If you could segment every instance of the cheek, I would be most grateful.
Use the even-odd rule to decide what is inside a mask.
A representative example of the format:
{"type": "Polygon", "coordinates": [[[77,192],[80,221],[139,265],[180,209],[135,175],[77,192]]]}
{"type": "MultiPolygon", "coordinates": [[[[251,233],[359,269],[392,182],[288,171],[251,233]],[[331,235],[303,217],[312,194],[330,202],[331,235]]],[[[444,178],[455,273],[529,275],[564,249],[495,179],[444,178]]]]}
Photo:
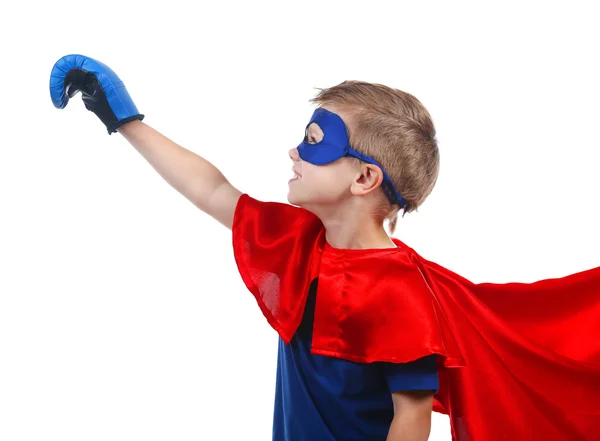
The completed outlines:
{"type": "Polygon", "coordinates": [[[349,192],[350,185],[346,177],[341,176],[333,169],[325,168],[321,170],[310,170],[307,174],[302,176],[303,183],[301,184],[307,189],[322,195],[328,195],[333,198],[337,198],[349,192]]]}

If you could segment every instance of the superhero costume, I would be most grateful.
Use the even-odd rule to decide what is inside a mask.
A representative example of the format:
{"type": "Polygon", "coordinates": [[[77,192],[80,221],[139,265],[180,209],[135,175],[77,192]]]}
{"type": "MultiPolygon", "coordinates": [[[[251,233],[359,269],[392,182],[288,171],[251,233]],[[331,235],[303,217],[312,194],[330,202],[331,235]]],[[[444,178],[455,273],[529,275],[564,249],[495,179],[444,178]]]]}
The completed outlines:
{"type": "MultiPolygon", "coordinates": [[[[561,278],[528,283],[474,283],[435,263],[425,259],[400,240],[391,238],[399,248],[373,249],[336,249],[326,243],[324,226],[316,216],[304,209],[286,204],[259,201],[244,193],[238,202],[234,216],[232,237],[235,260],[242,278],[268,321],[285,343],[289,343],[300,325],[312,281],[318,279],[310,353],[363,363],[407,363],[433,354],[437,355],[439,389],[434,396],[433,411],[449,415],[453,440],[458,441],[560,441],[569,440],[600,441],[600,267],[561,278]]],[[[404,201],[381,166],[373,159],[356,152],[349,144],[346,127],[339,116],[321,108],[316,110],[307,127],[315,121],[325,133],[321,141],[311,145],[306,139],[297,147],[301,159],[317,165],[330,163],[344,156],[354,156],[380,167],[384,175],[382,187],[390,201],[403,205],[404,201]]]]}
{"type": "Polygon", "coordinates": [[[272,432],[272,441],[304,441],[308,440],[327,441],[386,441],[394,415],[393,392],[421,391],[436,392],[440,386],[436,364],[436,354],[408,363],[358,363],[338,358],[311,354],[312,334],[318,282],[316,278],[310,286],[302,321],[289,344],[278,338],[276,382],[272,432]]]}
{"type": "Polygon", "coordinates": [[[318,277],[311,353],[364,363],[381,362],[405,363],[430,354],[437,354],[439,389],[434,396],[433,411],[449,414],[453,441],[508,441],[521,440],[544,441],[598,441],[600,437],[600,267],[561,278],[544,280],[533,283],[475,284],[445,268],[423,258],[400,240],[391,238],[400,248],[350,250],[333,248],[326,242],[324,227],[318,218],[306,210],[286,204],[258,201],[244,193],[236,206],[232,231],[234,255],[241,276],[269,323],[288,344],[300,323],[311,281],[318,277]]]}

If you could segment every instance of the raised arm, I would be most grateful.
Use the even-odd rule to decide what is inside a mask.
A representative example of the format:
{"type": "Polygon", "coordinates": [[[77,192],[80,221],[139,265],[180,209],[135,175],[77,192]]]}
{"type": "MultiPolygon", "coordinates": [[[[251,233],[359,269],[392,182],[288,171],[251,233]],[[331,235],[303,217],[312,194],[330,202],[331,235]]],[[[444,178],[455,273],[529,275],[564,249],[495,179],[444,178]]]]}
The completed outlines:
{"type": "Polygon", "coordinates": [[[96,114],[105,125],[109,134],[119,132],[130,142],[168,183],[199,208],[230,229],[232,228],[233,216],[237,202],[242,193],[233,187],[216,167],[200,156],[180,146],[141,121],[144,117],[138,110],[130,96],[122,80],[105,64],[84,55],[72,54],[63,57],[55,63],[51,73],[50,84],[50,93],[54,106],[61,109],[68,104],[70,98],[81,92],[83,101],[87,109],[96,114]]]}
{"type": "Polygon", "coordinates": [[[120,126],[117,131],[123,135],[165,180],[174,188],[200,209],[228,228],[232,228],[233,216],[237,202],[242,193],[230,184],[224,175],[209,161],[177,144],[151,127],[141,121],[137,120],[120,126]]]}

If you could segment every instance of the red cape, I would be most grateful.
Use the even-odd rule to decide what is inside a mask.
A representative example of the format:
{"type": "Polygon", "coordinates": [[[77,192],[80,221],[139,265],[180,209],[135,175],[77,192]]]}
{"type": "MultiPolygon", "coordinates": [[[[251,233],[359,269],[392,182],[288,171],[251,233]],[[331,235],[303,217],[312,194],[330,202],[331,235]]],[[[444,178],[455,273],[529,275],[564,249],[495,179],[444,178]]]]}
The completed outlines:
{"type": "Polygon", "coordinates": [[[290,341],[301,321],[311,281],[319,277],[311,353],[360,362],[407,362],[431,354],[437,354],[440,387],[434,398],[433,411],[449,414],[453,440],[458,441],[600,441],[600,267],[561,278],[528,283],[476,284],[435,263],[426,260],[398,239],[391,238],[400,248],[350,250],[332,248],[325,240],[325,229],[318,218],[306,210],[287,204],[257,201],[244,193],[237,204],[232,228],[234,255],[242,278],[270,324],[286,343],[290,341]]]}

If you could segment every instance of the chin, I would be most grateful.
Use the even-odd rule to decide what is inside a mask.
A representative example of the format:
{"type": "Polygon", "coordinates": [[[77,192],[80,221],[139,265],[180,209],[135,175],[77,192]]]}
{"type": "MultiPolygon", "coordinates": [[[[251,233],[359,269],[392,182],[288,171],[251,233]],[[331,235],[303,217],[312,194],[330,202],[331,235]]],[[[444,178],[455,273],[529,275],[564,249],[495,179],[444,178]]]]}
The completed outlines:
{"type": "Polygon", "coordinates": [[[292,205],[298,206],[299,207],[301,206],[299,202],[293,196],[292,198],[288,192],[287,198],[288,202],[292,205]]]}

